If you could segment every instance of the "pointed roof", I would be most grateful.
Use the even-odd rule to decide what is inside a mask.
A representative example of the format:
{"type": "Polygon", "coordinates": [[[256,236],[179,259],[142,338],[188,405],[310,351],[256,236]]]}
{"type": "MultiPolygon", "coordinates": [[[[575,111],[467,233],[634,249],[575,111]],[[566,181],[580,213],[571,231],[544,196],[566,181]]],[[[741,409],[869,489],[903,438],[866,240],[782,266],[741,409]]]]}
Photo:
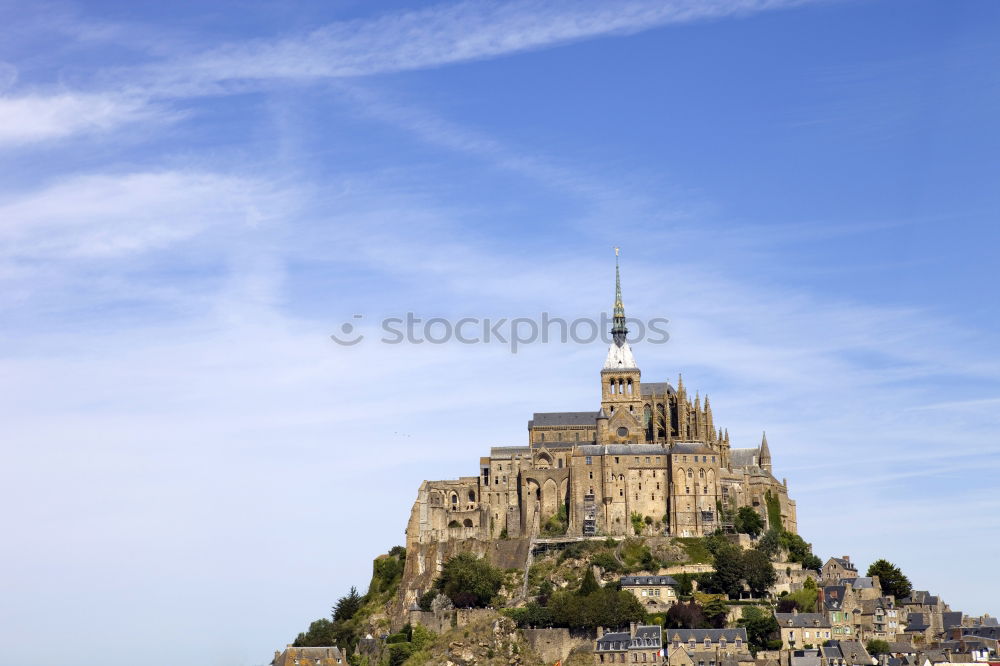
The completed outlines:
{"type": "Polygon", "coordinates": [[[762,464],[769,464],[771,460],[771,456],[768,445],[766,437],[766,430],[763,434],[762,441],[759,451],[759,459],[762,464]]]}

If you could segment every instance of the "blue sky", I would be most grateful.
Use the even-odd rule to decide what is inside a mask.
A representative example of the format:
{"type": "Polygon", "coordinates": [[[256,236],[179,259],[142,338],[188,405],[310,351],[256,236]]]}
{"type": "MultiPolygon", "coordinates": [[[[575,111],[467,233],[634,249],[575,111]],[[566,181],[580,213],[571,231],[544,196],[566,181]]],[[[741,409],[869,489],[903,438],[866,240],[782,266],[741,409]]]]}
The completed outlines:
{"type": "Polygon", "coordinates": [[[998,557],[1000,360],[996,339],[1000,85],[1000,6],[993,2],[727,0],[655,2],[359,3],[0,3],[0,434],[4,457],[0,495],[11,546],[2,553],[0,636],[11,662],[42,654],[52,663],[126,663],[155,644],[150,663],[261,664],[354,584],[366,585],[372,557],[399,542],[419,480],[470,474],[489,446],[522,443],[530,412],[595,408],[602,345],[535,344],[512,354],[502,345],[386,345],[375,342],[378,318],[411,311],[427,317],[595,316],[612,305],[612,246],[622,246],[625,305],[631,316],[669,318],[670,343],[633,346],[646,380],[676,380],[711,396],[714,414],[740,447],[755,445],[766,428],[776,466],[799,503],[800,529],[822,557],[849,553],[863,565],[882,555],[966,613],[1000,612],[988,570],[998,557]],[[368,338],[353,348],[338,347],[327,337],[356,313],[368,338]]]}

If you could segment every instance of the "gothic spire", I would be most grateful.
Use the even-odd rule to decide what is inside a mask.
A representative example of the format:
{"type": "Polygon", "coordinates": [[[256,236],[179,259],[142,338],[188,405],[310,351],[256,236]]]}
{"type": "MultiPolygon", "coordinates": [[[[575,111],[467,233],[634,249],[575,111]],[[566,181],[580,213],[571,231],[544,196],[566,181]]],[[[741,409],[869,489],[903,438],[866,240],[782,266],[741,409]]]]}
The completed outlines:
{"type": "Polygon", "coordinates": [[[626,322],[621,292],[619,258],[619,248],[615,246],[616,266],[616,286],[615,299],[613,311],[613,325],[611,331],[614,342],[620,348],[625,342],[628,331],[626,327],[626,322]]]}
{"type": "Polygon", "coordinates": [[[766,437],[766,432],[764,432],[762,438],[762,442],[759,449],[759,466],[767,471],[770,471],[772,463],[769,449],[766,437]]]}

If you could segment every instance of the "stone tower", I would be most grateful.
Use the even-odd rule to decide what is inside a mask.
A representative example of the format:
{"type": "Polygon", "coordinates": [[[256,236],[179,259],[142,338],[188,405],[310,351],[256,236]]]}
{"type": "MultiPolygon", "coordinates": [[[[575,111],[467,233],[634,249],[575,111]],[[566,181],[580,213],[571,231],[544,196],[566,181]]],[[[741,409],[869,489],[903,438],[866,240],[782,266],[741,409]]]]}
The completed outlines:
{"type": "Polygon", "coordinates": [[[606,440],[597,443],[637,443],[646,441],[642,418],[643,404],[640,385],[640,373],[627,339],[628,332],[622,299],[620,281],[619,251],[616,247],[616,287],[613,313],[612,338],[607,357],[601,372],[602,393],[601,406],[608,418],[606,430],[606,440]]]}
{"type": "Polygon", "coordinates": [[[772,473],[772,460],[765,432],[762,437],[762,441],[759,450],[758,461],[761,469],[768,473],[772,473]]]}

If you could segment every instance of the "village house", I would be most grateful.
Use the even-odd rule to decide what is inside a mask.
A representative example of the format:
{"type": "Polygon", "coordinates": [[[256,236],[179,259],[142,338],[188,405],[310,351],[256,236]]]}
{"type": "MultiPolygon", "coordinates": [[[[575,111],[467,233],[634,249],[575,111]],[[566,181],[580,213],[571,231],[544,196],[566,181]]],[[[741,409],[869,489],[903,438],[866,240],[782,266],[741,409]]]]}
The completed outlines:
{"type": "Polygon", "coordinates": [[[821,567],[821,579],[824,583],[828,582],[835,584],[846,578],[858,578],[858,570],[850,560],[850,556],[844,555],[840,558],[832,557],[821,567]]]}
{"type": "Polygon", "coordinates": [[[594,656],[596,664],[611,664],[662,663],[663,652],[662,647],[662,629],[657,625],[639,625],[632,623],[628,631],[604,633],[602,628],[598,628],[594,656]]]}
{"type": "Polygon", "coordinates": [[[666,629],[668,662],[669,666],[726,666],[726,662],[752,661],[748,644],[746,631],[743,627],[733,629],[666,629]]]}
{"type": "Polygon", "coordinates": [[[656,576],[624,576],[620,579],[621,589],[632,593],[649,612],[663,611],[668,609],[677,602],[677,581],[671,577],[658,575],[656,576]]]}
{"type": "Polygon", "coordinates": [[[775,618],[779,626],[783,644],[789,649],[806,649],[819,646],[825,641],[832,639],[832,630],[830,621],[825,613],[800,613],[796,610],[791,613],[775,613],[775,618]]]}
{"type": "Polygon", "coordinates": [[[832,638],[836,640],[854,640],[859,634],[862,608],[853,590],[852,584],[825,585],[820,591],[821,611],[827,614],[831,627],[832,638]]]}

